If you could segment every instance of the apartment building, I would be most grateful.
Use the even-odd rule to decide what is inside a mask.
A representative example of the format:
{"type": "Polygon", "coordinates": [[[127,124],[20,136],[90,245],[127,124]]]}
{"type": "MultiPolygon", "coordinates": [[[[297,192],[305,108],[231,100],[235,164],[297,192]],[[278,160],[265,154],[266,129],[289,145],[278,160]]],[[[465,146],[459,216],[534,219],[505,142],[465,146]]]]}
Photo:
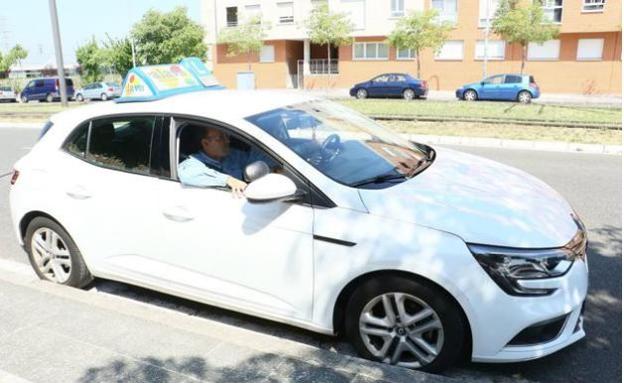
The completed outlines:
{"type": "MultiPolygon", "coordinates": [[[[384,72],[405,72],[417,74],[413,51],[396,49],[388,44],[387,37],[393,29],[398,19],[413,10],[438,9],[440,19],[453,23],[454,27],[450,38],[438,52],[427,50],[421,53],[421,74],[433,90],[452,90],[464,83],[481,79],[484,74],[520,72],[522,51],[520,46],[508,43],[491,33],[488,37],[487,50],[485,42],[488,22],[493,16],[500,0],[202,0],[202,20],[207,31],[206,42],[211,46],[209,57],[217,77],[226,87],[236,87],[236,73],[247,70],[248,57],[228,57],[226,46],[216,43],[219,31],[224,28],[233,27],[258,14],[269,27],[263,51],[251,58],[257,88],[310,88],[327,86],[345,88],[384,72]],[[325,2],[333,12],[346,13],[354,26],[352,45],[331,48],[332,62],[327,62],[327,47],[313,44],[307,38],[305,21],[313,7],[325,2]],[[326,75],[329,68],[331,76],[326,75]]],[[[560,27],[560,36],[555,40],[529,45],[525,71],[534,76],[544,92],[598,94],[621,94],[621,0],[543,0],[543,8],[547,17],[560,27]]]]}

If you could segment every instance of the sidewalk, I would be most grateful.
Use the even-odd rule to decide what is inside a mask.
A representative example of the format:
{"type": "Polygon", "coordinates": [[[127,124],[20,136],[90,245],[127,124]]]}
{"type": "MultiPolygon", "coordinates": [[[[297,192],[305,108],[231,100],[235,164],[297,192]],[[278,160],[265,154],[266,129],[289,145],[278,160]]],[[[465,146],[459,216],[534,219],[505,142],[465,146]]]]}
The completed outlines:
{"type": "Polygon", "coordinates": [[[37,280],[27,265],[0,260],[0,382],[141,382],[386,382],[391,383],[414,382],[429,383],[458,382],[458,380],[371,362],[265,334],[104,293],[68,288],[37,280]]]}
{"type": "MultiPolygon", "coordinates": [[[[539,104],[561,104],[587,106],[599,106],[622,107],[622,102],[621,95],[588,95],[576,94],[554,93],[542,93],[541,97],[532,102],[539,104]]],[[[349,89],[343,88],[338,89],[320,90],[305,90],[306,93],[329,98],[349,98],[349,89]]],[[[442,91],[430,90],[426,99],[436,101],[453,101],[457,100],[454,91],[442,91]]]]}

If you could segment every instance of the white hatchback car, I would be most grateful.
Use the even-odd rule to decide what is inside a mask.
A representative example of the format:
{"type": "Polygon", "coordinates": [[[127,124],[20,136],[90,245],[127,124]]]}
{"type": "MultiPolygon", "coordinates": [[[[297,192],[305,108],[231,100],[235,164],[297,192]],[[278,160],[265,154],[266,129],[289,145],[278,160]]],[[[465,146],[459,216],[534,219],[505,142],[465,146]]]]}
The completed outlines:
{"type": "Polygon", "coordinates": [[[439,372],[461,356],[484,362],[509,362],[540,358],[583,338],[582,309],[588,286],[585,228],[568,203],[547,185],[524,172],[475,156],[406,141],[367,118],[333,102],[290,93],[223,91],[183,94],[152,102],[106,103],[77,108],[53,116],[33,149],[16,163],[10,193],[12,218],[18,237],[40,278],[82,288],[98,277],[120,281],[328,334],[343,333],[362,356],[378,361],[439,372]],[[178,163],[198,152],[203,132],[208,127],[226,132],[230,146],[244,153],[261,153],[273,169],[255,161],[244,170],[249,183],[244,198],[236,198],[226,188],[198,188],[181,185],[177,175],[178,163]]]}

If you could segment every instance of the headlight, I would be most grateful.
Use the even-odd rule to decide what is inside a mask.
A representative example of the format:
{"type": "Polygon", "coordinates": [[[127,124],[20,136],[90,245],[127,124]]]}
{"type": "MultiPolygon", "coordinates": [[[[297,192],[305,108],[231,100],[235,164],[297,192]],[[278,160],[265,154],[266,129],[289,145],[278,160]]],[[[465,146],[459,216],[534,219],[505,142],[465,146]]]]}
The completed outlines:
{"type": "Polygon", "coordinates": [[[479,263],[495,282],[507,293],[511,295],[524,296],[548,295],[556,289],[549,288],[529,288],[521,286],[517,281],[525,279],[539,279],[559,277],[566,273],[576,259],[584,259],[587,240],[584,231],[579,230],[573,239],[562,248],[540,249],[517,249],[475,244],[468,244],[469,248],[479,263]]]}

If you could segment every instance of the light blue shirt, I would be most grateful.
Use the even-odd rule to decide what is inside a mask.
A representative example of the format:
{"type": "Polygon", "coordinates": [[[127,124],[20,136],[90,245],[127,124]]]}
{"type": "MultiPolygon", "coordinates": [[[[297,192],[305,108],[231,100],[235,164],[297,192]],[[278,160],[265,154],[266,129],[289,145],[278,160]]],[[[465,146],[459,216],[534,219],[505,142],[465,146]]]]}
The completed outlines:
{"type": "Polygon", "coordinates": [[[226,182],[229,176],[237,179],[242,180],[244,169],[248,164],[258,160],[264,160],[270,167],[276,163],[259,152],[253,150],[249,152],[234,149],[230,149],[229,154],[220,161],[212,158],[200,151],[190,156],[178,165],[178,177],[181,183],[185,185],[199,187],[222,187],[226,186],[226,182]]]}

